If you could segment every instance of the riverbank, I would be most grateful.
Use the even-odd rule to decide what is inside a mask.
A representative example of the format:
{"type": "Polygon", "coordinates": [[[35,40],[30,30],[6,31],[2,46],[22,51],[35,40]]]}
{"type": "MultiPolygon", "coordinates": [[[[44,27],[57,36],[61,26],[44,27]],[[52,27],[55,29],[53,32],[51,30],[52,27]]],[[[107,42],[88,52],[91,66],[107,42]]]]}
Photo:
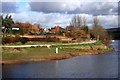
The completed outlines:
{"type": "Polygon", "coordinates": [[[102,54],[109,52],[112,52],[114,50],[112,49],[106,49],[102,50],[96,50],[82,51],[79,52],[77,51],[73,53],[74,52],[65,52],[65,54],[61,54],[47,55],[37,55],[39,56],[35,55],[31,57],[29,57],[29,56],[25,58],[26,57],[19,59],[14,59],[10,60],[6,59],[7,60],[2,60],[0,63],[5,64],[14,64],[27,63],[32,62],[43,61],[56,60],[60,60],[67,59],[78,56],[88,55],[92,55],[99,54],[97,55],[102,54]]]}
{"type": "Polygon", "coordinates": [[[113,49],[106,46],[100,42],[94,42],[90,43],[84,43],[80,44],[82,43],[76,44],[77,43],[67,44],[59,44],[48,46],[37,46],[39,45],[35,46],[31,45],[30,47],[23,47],[25,46],[21,47],[17,46],[17,47],[15,46],[11,47],[11,46],[6,47],[2,47],[2,61],[0,61],[0,63],[5,64],[20,63],[25,63],[39,61],[55,60],[59,60],[66,59],[78,56],[86,55],[99,54],[105,53],[113,51],[113,49]],[[58,48],[57,54],[56,52],[56,48],[58,48]]]}

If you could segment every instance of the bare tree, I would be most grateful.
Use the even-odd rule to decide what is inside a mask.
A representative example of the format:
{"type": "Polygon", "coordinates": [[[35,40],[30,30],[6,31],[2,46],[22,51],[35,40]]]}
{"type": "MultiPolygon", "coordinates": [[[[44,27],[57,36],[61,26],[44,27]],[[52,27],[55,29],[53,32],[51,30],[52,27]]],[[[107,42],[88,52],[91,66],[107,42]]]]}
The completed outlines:
{"type": "Polygon", "coordinates": [[[108,45],[109,40],[110,42],[110,37],[108,35],[106,31],[103,27],[99,22],[98,18],[96,17],[95,16],[94,21],[92,31],[92,33],[98,41],[99,40],[100,40],[107,45],[108,45]]]}
{"type": "Polygon", "coordinates": [[[77,21],[76,14],[72,19],[70,23],[70,26],[69,27],[71,32],[75,32],[75,31],[77,24],[76,25],[77,21]]]}
{"type": "Polygon", "coordinates": [[[87,24],[85,16],[83,18],[83,26],[87,26],[87,24]]]}
{"type": "Polygon", "coordinates": [[[75,15],[72,19],[70,23],[70,25],[74,31],[76,28],[80,28],[82,25],[82,17],[78,15],[77,16],[75,15]]]}
{"type": "Polygon", "coordinates": [[[77,18],[77,23],[78,25],[77,26],[78,28],[82,26],[82,17],[78,15],[77,18]]]}
{"type": "Polygon", "coordinates": [[[99,23],[98,17],[96,17],[98,16],[94,17],[93,26],[93,32],[94,36],[98,39],[96,40],[99,40],[99,36],[100,36],[99,30],[103,31],[101,30],[102,28],[99,23]]]}
{"type": "Polygon", "coordinates": [[[99,25],[100,25],[99,22],[97,15],[95,18],[94,16],[94,21],[93,26],[96,27],[99,25]]]}
{"type": "MultiPolygon", "coordinates": [[[[85,26],[84,30],[83,30],[79,27],[82,27],[83,23],[83,21],[81,20],[83,20],[81,16],[77,15],[75,15],[74,17],[73,15],[72,21],[71,19],[70,26],[68,27],[66,27],[70,29],[70,32],[68,32],[67,28],[66,30],[66,34],[71,37],[75,38],[77,40],[81,40],[79,39],[83,40],[81,39],[86,39],[87,34],[88,36],[88,30],[89,32],[88,27],[88,26],[85,26]]],[[[84,17],[84,21],[85,25],[88,25],[86,24],[86,20],[84,17]]]]}

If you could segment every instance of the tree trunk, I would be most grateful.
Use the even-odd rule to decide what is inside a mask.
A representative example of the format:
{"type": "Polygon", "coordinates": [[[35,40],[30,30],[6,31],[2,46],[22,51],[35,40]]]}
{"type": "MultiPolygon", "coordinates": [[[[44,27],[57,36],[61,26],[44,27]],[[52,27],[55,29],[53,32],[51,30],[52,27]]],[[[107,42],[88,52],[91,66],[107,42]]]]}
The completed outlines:
{"type": "Polygon", "coordinates": [[[97,35],[97,41],[99,41],[99,35],[97,35]]]}
{"type": "Polygon", "coordinates": [[[7,29],[5,27],[4,36],[5,38],[7,35],[6,31],[7,33],[7,29]]]}

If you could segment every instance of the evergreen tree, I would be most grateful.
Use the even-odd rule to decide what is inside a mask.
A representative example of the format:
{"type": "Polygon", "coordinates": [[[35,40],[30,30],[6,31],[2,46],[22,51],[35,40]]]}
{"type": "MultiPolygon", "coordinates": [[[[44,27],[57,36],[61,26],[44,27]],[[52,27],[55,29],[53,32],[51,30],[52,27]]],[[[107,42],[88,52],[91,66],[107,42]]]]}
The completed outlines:
{"type": "Polygon", "coordinates": [[[12,24],[13,26],[14,22],[11,15],[9,17],[8,13],[4,19],[2,15],[1,17],[2,21],[2,27],[4,27],[3,31],[2,29],[3,35],[3,37],[6,37],[9,32],[9,30],[13,29],[12,28],[12,24]],[[6,35],[5,36],[5,34],[6,34],[6,35]]]}

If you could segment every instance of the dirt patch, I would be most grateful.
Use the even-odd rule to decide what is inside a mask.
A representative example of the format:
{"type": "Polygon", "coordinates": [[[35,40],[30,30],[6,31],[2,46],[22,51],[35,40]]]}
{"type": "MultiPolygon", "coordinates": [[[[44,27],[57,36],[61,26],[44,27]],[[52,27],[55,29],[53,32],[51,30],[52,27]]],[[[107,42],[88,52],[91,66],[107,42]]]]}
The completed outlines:
{"type": "Polygon", "coordinates": [[[2,52],[6,52],[15,53],[19,53],[25,49],[19,48],[2,48],[2,52]]]}

